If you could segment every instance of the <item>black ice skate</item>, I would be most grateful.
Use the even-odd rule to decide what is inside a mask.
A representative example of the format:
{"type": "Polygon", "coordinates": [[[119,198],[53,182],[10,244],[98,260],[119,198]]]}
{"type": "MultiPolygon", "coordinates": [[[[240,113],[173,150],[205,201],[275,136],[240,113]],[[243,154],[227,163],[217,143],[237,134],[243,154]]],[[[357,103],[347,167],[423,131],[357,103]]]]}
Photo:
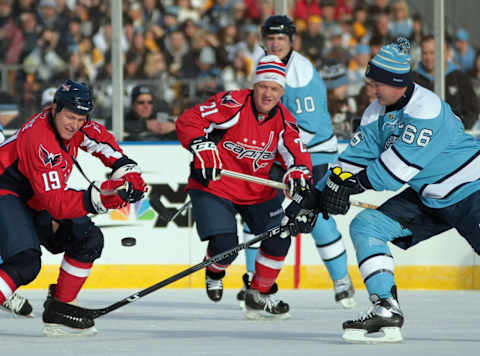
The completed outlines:
{"type": "Polygon", "coordinates": [[[242,288],[237,294],[237,299],[242,310],[245,310],[245,301],[246,289],[250,287],[250,283],[253,277],[253,273],[249,272],[246,272],[242,277],[243,284],[244,284],[242,288]]]}
{"type": "Polygon", "coordinates": [[[289,305],[276,298],[275,293],[279,290],[276,282],[267,293],[262,293],[255,289],[248,287],[246,292],[245,301],[246,315],[247,319],[258,320],[268,318],[283,319],[287,319],[290,317],[289,313],[289,305]]]}
{"type": "Polygon", "coordinates": [[[9,297],[5,301],[1,306],[2,308],[15,314],[15,315],[27,317],[33,317],[33,312],[32,314],[33,309],[27,298],[23,297],[16,293],[14,293],[9,297]]]}
{"type": "Polygon", "coordinates": [[[61,302],[55,299],[54,296],[55,285],[50,285],[47,299],[44,304],[44,311],[42,317],[43,321],[45,324],[43,332],[46,336],[86,336],[95,335],[97,331],[94,325],[94,320],[86,316],[83,309],[71,304],[61,302]]]}
{"type": "Polygon", "coordinates": [[[396,293],[394,293],[394,298],[380,298],[374,294],[369,297],[373,304],[366,314],[355,320],[349,320],[343,323],[344,334],[343,339],[348,342],[359,343],[387,343],[400,342],[403,340],[400,329],[402,327],[404,320],[403,314],[396,298],[396,293]]]}
{"type": "Polygon", "coordinates": [[[347,276],[341,279],[334,281],[334,285],[335,301],[341,305],[344,309],[350,309],[355,307],[356,303],[353,297],[355,293],[355,291],[350,277],[347,273],[347,276]]]}
{"type": "Polygon", "coordinates": [[[206,291],[209,299],[215,302],[219,302],[222,298],[223,294],[223,286],[222,279],[225,275],[225,271],[219,273],[215,273],[208,270],[206,270],[206,291]]]}

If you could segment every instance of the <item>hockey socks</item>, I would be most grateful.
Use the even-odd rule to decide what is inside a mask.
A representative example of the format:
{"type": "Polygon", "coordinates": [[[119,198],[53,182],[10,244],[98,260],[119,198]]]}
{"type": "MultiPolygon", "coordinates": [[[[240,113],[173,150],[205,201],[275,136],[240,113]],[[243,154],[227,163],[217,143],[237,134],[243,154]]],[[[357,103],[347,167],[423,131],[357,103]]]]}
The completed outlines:
{"type": "Polygon", "coordinates": [[[285,260],[285,256],[272,256],[267,254],[260,249],[259,250],[256,257],[256,265],[255,263],[256,272],[251,283],[251,287],[257,290],[262,293],[266,293],[270,290],[278,276],[285,260]]]}
{"type": "Polygon", "coordinates": [[[258,252],[258,248],[252,248],[250,247],[245,250],[246,266],[247,272],[254,273],[255,271],[255,264],[256,256],[258,252]]]}
{"type": "Polygon", "coordinates": [[[64,258],[62,262],[58,279],[55,291],[55,298],[62,302],[67,303],[72,302],[77,296],[88,277],[93,265],[92,261],[88,263],[78,261],[68,256],[64,255],[64,258]]]}
{"type": "Polygon", "coordinates": [[[17,288],[16,284],[15,283],[12,279],[5,271],[1,270],[0,271],[0,305],[2,305],[14,292],[17,288]]]}

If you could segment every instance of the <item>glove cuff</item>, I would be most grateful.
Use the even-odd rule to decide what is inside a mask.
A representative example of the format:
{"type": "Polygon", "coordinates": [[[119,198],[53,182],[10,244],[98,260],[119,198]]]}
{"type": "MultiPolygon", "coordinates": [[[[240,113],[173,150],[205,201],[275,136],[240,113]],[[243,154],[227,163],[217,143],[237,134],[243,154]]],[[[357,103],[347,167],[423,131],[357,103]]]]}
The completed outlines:
{"type": "Polygon", "coordinates": [[[356,178],[359,185],[363,190],[372,189],[374,189],[370,182],[367,174],[366,169],[365,169],[356,174],[356,178]]]}
{"type": "Polygon", "coordinates": [[[99,187],[99,181],[94,181],[84,193],[84,204],[86,209],[89,213],[96,214],[103,214],[108,212],[108,210],[103,204],[101,200],[101,193],[96,189],[92,186],[99,187]]]}
{"type": "Polygon", "coordinates": [[[297,172],[303,175],[308,177],[311,176],[311,172],[310,171],[307,167],[302,165],[297,165],[299,166],[292,166],[287,170],[283,176],[282,181],[285,184],[287,184],[287,178],[293,174],[291,173],[297,172]]]}
{"type": "Polygon", "coordinates": [[[137,173],[141,174],[141,170],[140,169],[136,163],[129,163],[120,167],[113,171],[110,177],[110,179],[118,179],[122,178],[125,174],[132,173],[137,173]]]}

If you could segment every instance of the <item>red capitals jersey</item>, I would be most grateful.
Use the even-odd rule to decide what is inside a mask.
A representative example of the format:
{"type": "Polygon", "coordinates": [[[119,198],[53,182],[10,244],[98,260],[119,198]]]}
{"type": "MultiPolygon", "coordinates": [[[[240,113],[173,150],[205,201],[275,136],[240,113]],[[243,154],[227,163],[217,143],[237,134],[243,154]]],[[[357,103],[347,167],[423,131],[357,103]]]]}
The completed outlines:
{"type": "MultiPolygon", "coordinates": [[[[222,168],[263,178],[269,178],[269,172],[274,161],[279,161],[286,170],[293,165],[305,165],[311,172],[312,166],[311,159],[300,139],[295,119],[291,113],[280,103],[272,109],[269,115],[262,120],[258,119],[253,102],[253,91],[249,89],[235,91],[223,92],[212,97],[205,103],[194,107],[184,113],[177,119],[176,126],[179,139],[183,146],[188,149],[191,142],[195,138],[205,136],[217,143],[217,147],[222,163],[222,168]]],[[[276,194],[276,190],[269,187],[224,176],[220,180],[210,182],[208,188],[203,186],[193,178],[189,178],[187,189],[196,189],[206,191],[229,200],[237,204],[256,204],[273,198],[276,194]]]]}
{"type": "Polygon", "coordinates": [[[0,145],[0,195],[12,194],[27,202],[29,206],[36,210],[47,210],[55,219],[69,219],[83,216],[88,213],[84,206],[83,198],[84,190],[67,189],[67,181],[71,173],[74,163],[72,156],[76,157],[80,148],[101,159],[105,166],[112,167],[118,159],[126,157],[112,135],[101,125],[93,121],[88,122],[73,136],[71,140],[62,142],[64,150],[53,128],[49,118],[49,111],[44,111],[33,116],[11,137],[0,145]]]}

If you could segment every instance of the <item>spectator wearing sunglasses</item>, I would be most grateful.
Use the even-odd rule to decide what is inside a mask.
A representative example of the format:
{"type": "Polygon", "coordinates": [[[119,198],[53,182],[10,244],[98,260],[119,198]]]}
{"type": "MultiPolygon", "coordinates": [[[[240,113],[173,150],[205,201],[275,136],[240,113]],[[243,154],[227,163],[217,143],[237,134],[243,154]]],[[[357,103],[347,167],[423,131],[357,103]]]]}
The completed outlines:
{"type": "Polygon", "coordinates": [[[126,115],[124,128],[125,132],[125,141],[146,141],[169,140],[176,140],[175,123],[169,119],[171,111],[166,104],[157,103],[152,88],[145,85],[138,85],[133,88],[131,94],[131,106],[129,111],[126,115]]]}

